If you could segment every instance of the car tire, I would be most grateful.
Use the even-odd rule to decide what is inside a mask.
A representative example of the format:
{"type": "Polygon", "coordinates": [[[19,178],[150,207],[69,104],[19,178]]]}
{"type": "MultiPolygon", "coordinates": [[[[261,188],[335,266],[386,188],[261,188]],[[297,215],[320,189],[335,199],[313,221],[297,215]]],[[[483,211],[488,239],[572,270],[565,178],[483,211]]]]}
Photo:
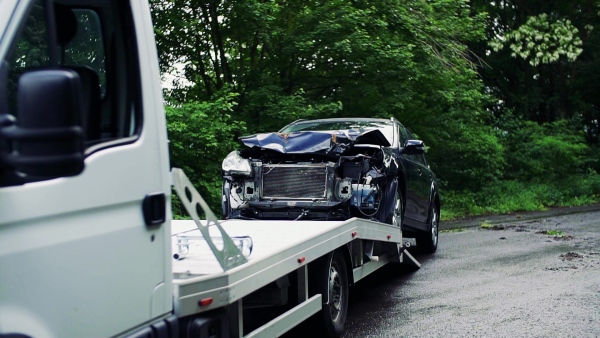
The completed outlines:
{"type": "Polygon", "coordinates": [[[402,231],[402,225],[404,217],[404,207],[402,195],[400,191],[396,190],[393,203],[394,207],[392,214],[388,218],[386,222],[388,224],[396,226],[402,231]]]}
{"type": "Polygon", "coordinates": [[[222,186],[222,193],[221,197],[222,209],[222,217],[223,219],[227,219],[230,215],[231,212],[230,195],[231,184],[229,180],[223,179],[222,186]]]}
{"type": "Polygon", "coordinates": [[[428,231],[424,233],[420,233],[416,238],[417,249],[421,252],[429,254],[435,253],[437,249],[439,240],[439,212],[436,206],[433,202],[430,211],[428,231]]]}
{"type": "Polygon", "coordinates": [[[323,299],[328,294],[328,304],[323,304],[321,312],[322,322],[328,337],[338,337],[342,334],[347,316],[349,293],[349,289],[348,278],[345,259],[340,251],[335,251],[329,264],[324,264],[325,270],[323,273],[322,278],[326,279],[322,285],[324,290],[322,290],[323,299]]]}

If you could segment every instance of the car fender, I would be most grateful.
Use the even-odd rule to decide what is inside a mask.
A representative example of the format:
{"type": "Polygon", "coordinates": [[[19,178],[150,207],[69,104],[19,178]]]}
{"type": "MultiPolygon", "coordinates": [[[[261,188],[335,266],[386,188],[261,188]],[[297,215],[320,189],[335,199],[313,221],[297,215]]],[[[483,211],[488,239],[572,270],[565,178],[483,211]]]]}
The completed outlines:
{"type": "Polygon", "coordinates": [[[390,197],[394,195],[398,188],[399,181],[398,177],[394,177],[384,188],[384,198],[380,206],[379,220],[384,223],[388,223],[388,219],[393,215],[395,205],[394,204],[394,199],[390,197]]]}

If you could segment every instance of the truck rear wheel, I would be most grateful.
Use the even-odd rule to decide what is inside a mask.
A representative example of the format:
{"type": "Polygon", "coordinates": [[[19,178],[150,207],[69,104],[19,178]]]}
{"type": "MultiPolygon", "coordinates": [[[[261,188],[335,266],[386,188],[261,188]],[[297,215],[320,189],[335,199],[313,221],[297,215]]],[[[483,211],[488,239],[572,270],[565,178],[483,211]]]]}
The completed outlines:
{"type": "Polygon", "coordinates": [[[347,315],[349,292],[348,279],[346,266],[346,262],[341,252],[335,251],[329,264],[325,264],[326,269],[323,272],[323,278],[326,279],[326,283],[321,284],[324,289],[322,293],[324,298],[328,296],[328,303],[323,305],[321,312],[324,326],[329,337],[338,337],[342,334],[347,315]]]}

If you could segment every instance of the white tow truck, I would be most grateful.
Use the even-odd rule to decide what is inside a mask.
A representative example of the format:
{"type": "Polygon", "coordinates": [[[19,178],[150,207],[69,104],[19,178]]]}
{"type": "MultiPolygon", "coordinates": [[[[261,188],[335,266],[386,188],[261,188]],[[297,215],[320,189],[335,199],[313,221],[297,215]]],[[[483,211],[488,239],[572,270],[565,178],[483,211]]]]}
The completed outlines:
{"type": "Polygon", "coordinates": [[[357,218],[341,221],[278,221],[218,220],[180,169],[170,169],[166,128],[157,55],[148,3],[141,0],[1,0],[0,5],[0,338],[49,337],[276,337],[311,317],[323,324],[322,333],[339,337],[345,323],[349,286],[388,263],[405,261],[420,266],[402,245],[402,234],[399,227],[357,218]],[[194,220],[172,222],[170,202],[172,186],[194,220]],[[256,309],[268,307],[276,312],[273,317],[256,316],[256,309]]]}

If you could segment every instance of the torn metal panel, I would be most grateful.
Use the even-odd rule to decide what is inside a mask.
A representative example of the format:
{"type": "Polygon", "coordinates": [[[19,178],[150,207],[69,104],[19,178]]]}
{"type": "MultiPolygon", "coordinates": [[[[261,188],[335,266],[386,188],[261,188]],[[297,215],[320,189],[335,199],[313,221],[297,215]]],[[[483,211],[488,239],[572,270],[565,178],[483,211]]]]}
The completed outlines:
{"type": "Polygon", "coordinates": [[[338,130],[336,131],[307,131],[293,132],[285,134],[277,133],[269,133],[257,134],[240,138],[240,139],[246,146],[272,150],[282,153],[294,154],[295,153],[343,153],[350,146],[357,143],[361,143],[377,145],[389,147],[390,143],[379,130],[370,130],[361,132],[354,130],[338,130]]]}

